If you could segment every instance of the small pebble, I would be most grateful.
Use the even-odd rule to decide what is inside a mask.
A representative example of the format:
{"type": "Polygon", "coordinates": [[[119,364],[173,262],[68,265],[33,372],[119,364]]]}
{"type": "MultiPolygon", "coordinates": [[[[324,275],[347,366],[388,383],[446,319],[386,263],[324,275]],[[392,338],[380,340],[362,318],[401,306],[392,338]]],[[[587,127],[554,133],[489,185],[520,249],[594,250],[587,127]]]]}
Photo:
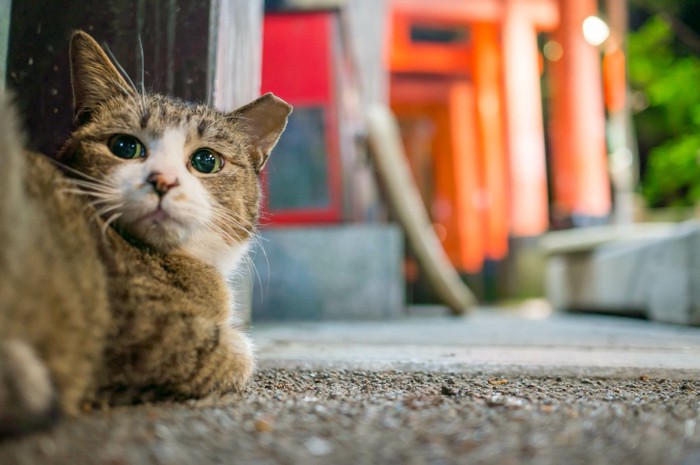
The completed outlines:
{"type": "Polygon", "coordinates": [[[312,456],[323,456],[328,455],[334,450],[330,442],[317,436],[313,436],[306,440],[304,444],[307,449],[312,456]]]}
{"type": "Polygon", "coordinates": [[[443,385],[441,389],[441,394],[448,396],[456,396],[459,392],[454,388],[450,386],[444,385],[443,385]]]}

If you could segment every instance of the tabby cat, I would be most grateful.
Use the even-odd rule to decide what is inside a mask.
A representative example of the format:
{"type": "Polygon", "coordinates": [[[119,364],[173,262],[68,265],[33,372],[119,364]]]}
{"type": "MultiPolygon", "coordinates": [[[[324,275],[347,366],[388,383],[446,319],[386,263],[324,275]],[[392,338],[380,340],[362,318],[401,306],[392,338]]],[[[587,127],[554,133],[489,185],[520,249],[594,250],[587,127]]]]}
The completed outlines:
{"type": "Polygon", "coordinates": [[[133,403],[145,400],[197,398],[240,389],[250,377],[254,365],[251,342],[243,332],[231,324],[232,297],[224,278],[235,270],[256,230],[260,200],[259,174],[285,126],[292,107],[270,93],[229,114],[138,90],[119,73],[99,45],[85,32],[76,32],[71,39],[70,56],[76,128],[53,161],[41,155],[22,152],[16,117],[7,101],[0,117],[0,329],[0,434],[18,433],[47,424],[58,413],[77,414],[84,405],[133,403]]]}

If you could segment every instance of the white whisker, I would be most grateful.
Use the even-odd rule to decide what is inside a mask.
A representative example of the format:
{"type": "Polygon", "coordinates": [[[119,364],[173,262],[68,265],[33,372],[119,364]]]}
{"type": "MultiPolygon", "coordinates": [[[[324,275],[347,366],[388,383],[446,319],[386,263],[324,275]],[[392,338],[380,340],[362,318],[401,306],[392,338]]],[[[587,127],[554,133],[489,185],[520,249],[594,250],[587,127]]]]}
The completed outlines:
{"type": "MultiPolygon", "coordinates": [[[[102,217],[106,214],[115,210],[117,210],[123,208],[124,204],[120,203],[121,204],[109,205],[98,210],[91,216],[90,221],[91,221],[98,217],[102,217]]],[[[119,213],[121,217],[121,215],[123,213],[119,213]]]]}
{"type": "MultiPolygon", "coordinates": [[[[248,253],[245,258],[246,264],[250,274],[251,270],[254,278],[254,286],[256,281],[260,289],[261,295],[264,296],[269,293],[269,271],[267,275],[268,279],[264,288],[263,285],[262,278],[252,256],[248,253]]],[[[269,266],[269,262],[267,262],[267,269],[269,270],[269,266]]],[[[267,256],[265,255],[265,256],[267,260],[267,256]]]]}
{"type": "Polygon", "coordinates": [[[107,198],[101,199],[97,199],[89,202],[85,204],[82,211],[84,212],[91,208],[96,211],[101,208],[106,208],[100,206],[106,203],[109,208],[110,203],[116,208],[120,208],[124,206],[124,204],[120,202],[118,198],[107,198]]]}
{"type": "MultiPolygon", "coordinates": [[[[51,162],[62,169],[67,171],[75,175],[94,182],[100,184],[104,184],[104,182],[94,177],[73,168],[66,165],[62,163],[57,160],[50,158],[46,158],[51,162]]],[[[64,179],[64,181],[74,181],[74,179],[64,179]]]]}
{"type": "Polygon", "coordinates": [[[86,190],[75,188],[73,189],[67,188],[65,189],[61,189],[60,192],[72,194],[82,196],[89,196],[94,197],[100,199],[118,199],[120,196],[111,193],[93,192],[86,190]]]}
{"type": "MultiPolygon", "coordinates": [[[[244,226],[243,221],[248,222],[239,215],[219,205],[214,204],[212,213],[213,219],[222,223],[230,225],[241,232],[246,234],[255,246],[252,250],[260,250],[263,255],[266,265],[269,270],[269,259],[263,246],[261,237],[259,231],[253,223],[248,227],[244,226]]],[[[245,258],[247,267],[260,287],[261,293],[265,293],[266,289],[259,271],[249,253],[245,258]]],[[[225,234],[220,225],[209,225],[211,230],[221,234],[225,234]]],[[[269,286],[269,273],[268,275],[267,286],[269,286]]],[[[227,233],[226,237],[231,237],[227,233]]]]}
{"type": "Polygon", "coordinates": [[[122,212],[119,212],[115,213],[106,220],[102,226],[101,230],[103,239],[107,240],[106,239],[106,235],[107,229],[110,225],[112,223],[122,216],[122,212]]]}
{"type": "Polygon", "coordinates": [[[239,241],[224,230],[224,229],[217,225],[213,224],[210,224],[205,227],[209,228],[212,232],[224,237],[221,237],[225,240],[226,240],[232,244],[234,244],[239,241]]]}
{"type": "Polygon", "coordinates": [[[74,179],[69,183],[76,186],[84,188],[84,190],[93,192],[97,193],[110,194],[118,194],[118,190],[106,183],[96,183],[91,181],[87,181],[74,179]]]}
{"type": "Polygon", "coordinates": [[[238,218],[233,216],[233,212],[231,212],[218,205],[214,205],[212,212],[215,218],[220,220],[225,223],[230,223],[238,229],[252,233],[256,232],[254,225],[248,228],[244,226],[241,222],[242,218],[238,218]]]}

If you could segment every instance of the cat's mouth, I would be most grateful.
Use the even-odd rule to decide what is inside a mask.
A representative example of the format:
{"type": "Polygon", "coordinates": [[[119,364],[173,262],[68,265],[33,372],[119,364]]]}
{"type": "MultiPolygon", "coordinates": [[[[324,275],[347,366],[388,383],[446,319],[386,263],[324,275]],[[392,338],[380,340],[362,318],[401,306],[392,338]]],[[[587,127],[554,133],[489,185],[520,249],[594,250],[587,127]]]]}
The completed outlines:
{"type": "Polygon", "coordinates": [[[162,209],[160,204],[155,210],[143,216],[139,221],[144,221],[152,223],[159,224],[169,220],[175,220],[167,212],[162,209]]]}
{"type": "Polygon", "coordinates": [[[159,205],[154,209],[135,220],[128,229],[133,236],[161,250],[167,250],[180,244],[188,235],[188,229],[181,219],[174,216],[159,205]]]}
{"type": "Polygon", "coordinates": [[[159,226],[167,228],[174,227],[184,226],[181,220],[168,213],[164,208],[158,205],[155,210],[142,216],[138,221],[139,223],[146,224],[150,226],[159,226]]]}
{"type": "Polygon", "coordinates": [[[137,220],[137,221],[141,223],[145,223],[152,226],[157,226],[175,224],[180,225],[181,222],[164,208],[163,207],[162,202],[158,202],[157,206],[151,212],[147,213],[137,220]]]}
{"type": "Polygon", "coordinates": [[[120,223],[126,233],[130,236],[161,251],[167,251],[182,244],[188,238],[191,233],[191,228],[188,224],[186,219],[171,214],[168,209],[158,205],[137,215],[120,223]]]}

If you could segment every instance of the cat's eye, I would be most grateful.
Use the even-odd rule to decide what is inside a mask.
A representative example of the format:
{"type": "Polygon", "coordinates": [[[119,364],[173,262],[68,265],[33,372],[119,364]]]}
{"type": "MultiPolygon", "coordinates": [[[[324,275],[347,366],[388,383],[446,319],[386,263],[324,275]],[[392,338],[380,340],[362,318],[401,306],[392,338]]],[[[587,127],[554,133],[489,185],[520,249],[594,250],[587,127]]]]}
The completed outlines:
{"type": "Polygon", "coordinates": [[[119,158],[130,159],[143,158],[147,154],[144,146],[136,137],[128,135],[115,135],[109,141],[108,146],[111,152],[119,158]]]}
{"type": "Polygon", "coordinates": [[[209,149],[199,149],[191,156],[190,165],[196,170],[202,173],[209,174],[218,172],[223,168],[224,162],[223,158],[218,154],[209,149]]]}

